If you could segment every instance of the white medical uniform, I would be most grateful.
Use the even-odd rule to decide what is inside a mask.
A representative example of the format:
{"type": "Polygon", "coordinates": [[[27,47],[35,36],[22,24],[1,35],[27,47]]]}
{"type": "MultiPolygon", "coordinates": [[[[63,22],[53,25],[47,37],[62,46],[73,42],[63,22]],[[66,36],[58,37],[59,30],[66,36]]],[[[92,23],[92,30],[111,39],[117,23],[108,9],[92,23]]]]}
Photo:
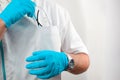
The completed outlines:
{"type": "MultiPolygon", "coordinates": [[[[40,80],[42,79],[37,79],[35,75],[32,75],[28,74],[28,70],[24,66],[28,63],[24,60],[29,56],[33,54],[32,53],[33,51],[44,50],[65,51],[63,52],[70,53],[74,53],[83,52],[88,53],[86,48],[81,40],[79,36],[76,32],[68,14],[65,9],[61,8],[60,6],[53,3],[48,0],[36,0],[37,7],[36,10],[36,14],[38,9],[40,11],[39,18],[40,23],[44,26],[42,27],[38,27],[36,20],[33,18],[28,17],[26,16],[14,24],[9,28],[5,34],[3,39],[3,43],[5,59],[5,63],[7,78],[7,80],[40,80]]],[[[59,75],[57,76],[46,80],[61,80],[61,75],[59,75]]],[[[2,80],[2,73],[0,73],[0,80],[2,80]]],[[[5,6],[1,8],[0,13],[6,5],[2,5],[5,6]]],[[[0,64],[1,66],[1,62],[0,64]]],[[[1,70],[0,72],[2,72],[1,70]]]]}

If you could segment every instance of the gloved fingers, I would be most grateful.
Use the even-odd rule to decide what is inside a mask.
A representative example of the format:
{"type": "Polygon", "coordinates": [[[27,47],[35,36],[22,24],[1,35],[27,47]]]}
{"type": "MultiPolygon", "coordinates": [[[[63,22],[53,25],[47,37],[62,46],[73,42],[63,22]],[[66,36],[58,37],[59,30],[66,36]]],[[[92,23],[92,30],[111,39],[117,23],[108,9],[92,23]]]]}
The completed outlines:
{"type": "Polygon", "coordinates": [[[34,75],[38,75],[49,74],[51,70],[51,67],[50,66],[46,66],[46,67],[35,70],[31,70],[30,69],[29,74],[34,75]]]}
{"type": "Polygon", "coordinates": [[[25,6],[25,11],[28,13],[26,14],[30,17],[34,17],[33,16],[35,12],[35,8],[36,4],[34,2],[30,1],[26,2],[21,2],[22,6],[25,6]]]}
{"type": "Polygon", "coordinates": [[[26,65],[27,70],[28,69],[31,69],[42,68],[47,66],[46,62],[43,60],[40,61],[31,63],[26,65]]]}
{"type": "Polygon", "coordinates": [[[14,5],[18,4],[16,8],[16,10],[18,6],[18,11],[20,11],[20,9],[23,11],[19,12],[25,15],[26,14],[30,17],[34,17],[33,16],[35,12],[35,8],[36,4],[32,1],[30,0],[26,0],[20,1],[22,0],[18,1],[20,0],[12,0],[12,3],[14,3],[14,5]],[[21,6],[19,9],[18,5],[21,6]],[[24,11],[25,13],[23,13],[24,11]]]}
{"type": "Polygon", "coordinates": [[[37,75],[38,78],[43,79],[48,79],[57,75],[59,74],[57,74],[59,71],[59,69],[55,68],[54,65],[52,65],[51,70],[48,74],[45,74],[37,75]]]}
{"type": "Polygon", "coordinates": [[[38,55],[42,53],[42,51],[36,51],[31,54],[34,56],[38,55]]]}
{"type": "Polygon", "coordinates": [[[33,17],[35,11],[35,7],[36,5],[35,2],[32,1],[31,0],[21,0],[19,1],[19,0],[12,0],[12,2],[17,2],[18,3],[21,4],[21,7],[23,7],[25,11],[29,17],[33,17]],[[24,7],[23,6],[24,6],[24,7]]]}
{"type": "Polygon", "coordinates": [[[42,55],[31,56],[27,58],[26,59],[27,62],[39,61],[40,60],[45,60],[45,57],[47,56],[40,54],[42,55]]]}
{"type": "Polygon", "coordinates": [[[27,14],[27,16],[32,17],[33,17],[34,13],[35,13],[35,9],[36,5],[35,3],[31,1],[31,6],[29,6],[30,10],[27,14]]]}

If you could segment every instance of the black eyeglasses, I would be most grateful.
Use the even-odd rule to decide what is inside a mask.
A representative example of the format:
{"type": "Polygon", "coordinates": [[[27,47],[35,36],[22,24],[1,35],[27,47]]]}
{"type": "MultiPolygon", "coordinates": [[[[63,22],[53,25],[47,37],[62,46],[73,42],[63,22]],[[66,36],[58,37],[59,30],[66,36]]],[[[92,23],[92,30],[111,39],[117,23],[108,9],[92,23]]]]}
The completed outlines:
{"type": "Polygon", "coordinates": [[[36,20],[38,25],[39,26],[43,27],[41,23],[40,23],[38,19],[39,17],[39,9],[37,12],[37,16],[36,20]]]}
{"type": "Polygon", "coordinates": [[[40,27],[51,25],[50,19],[49,18],[47,14],[44,10],[45,9],[42,9],[38,10],[40,9],[36,9],[37,12],[34,14],[34,18],[39,28],[40,27]],[[42,14],[42,16],[40,17],[40,14],[42,14]],[[39,13],[40,11],[41,10],[41,13],[39,13]],[[41,21],[42,20],[42,23],[41,25],[41,21]],[[40,18],[42,19],[40,21],[40,18]]]}

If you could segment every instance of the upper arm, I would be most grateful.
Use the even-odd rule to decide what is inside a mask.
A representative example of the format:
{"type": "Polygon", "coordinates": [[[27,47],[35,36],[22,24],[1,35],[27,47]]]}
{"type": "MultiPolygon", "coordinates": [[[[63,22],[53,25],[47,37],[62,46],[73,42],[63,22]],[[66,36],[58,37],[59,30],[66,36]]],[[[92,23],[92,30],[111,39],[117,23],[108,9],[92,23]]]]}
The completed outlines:
{"type": "Polygon", "coordinates": [[[76,53],[83,52],[87,54],[88,53],[87,49],[82,40],[81,37],[80,37],[75,29],[75,28],[72,22],[68,12],[66,12],[65,15],[66,16],[65,19],[65,23],[63,28],[61,29],[65,29],[62,31],[65,31],[61,34],[63,35],[62,38],[62,45],[61,50],[67,53],[76,53]]]}

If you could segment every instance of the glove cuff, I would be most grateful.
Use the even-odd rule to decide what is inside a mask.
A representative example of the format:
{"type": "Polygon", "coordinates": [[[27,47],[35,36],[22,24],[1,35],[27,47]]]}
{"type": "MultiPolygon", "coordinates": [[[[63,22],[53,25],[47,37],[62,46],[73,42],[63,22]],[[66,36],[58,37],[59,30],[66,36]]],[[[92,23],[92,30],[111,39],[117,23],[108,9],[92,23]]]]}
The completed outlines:
{"type": "Polygon", "coordinates": [[[64,52],[61,53],[64,55],[64,66],[65,66],[64,70],[66,71],[68,67],[69,63],[69,60],[67,54],[64,52]]]}
{"type": "Polygon", "coordinates": [[[7,17],[1,14],[0,17],[0,18],[5,24],[7,29],[8,28],[9,28],[11,24],[12,23],[8,22],[9,21],[5,18],[7,17]]]}

